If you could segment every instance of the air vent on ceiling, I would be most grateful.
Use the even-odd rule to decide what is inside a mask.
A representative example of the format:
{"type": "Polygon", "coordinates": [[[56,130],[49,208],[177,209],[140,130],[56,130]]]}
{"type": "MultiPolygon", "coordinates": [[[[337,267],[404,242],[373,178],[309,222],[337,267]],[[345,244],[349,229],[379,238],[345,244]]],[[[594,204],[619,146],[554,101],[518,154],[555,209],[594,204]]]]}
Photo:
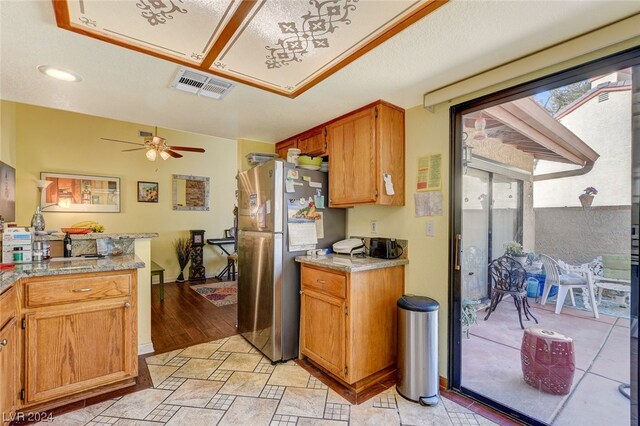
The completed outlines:
{"type": "Polygon", "coordinates": [[[153,137],[153,133],[148,131],[140,130],[139,131],[139,136],[142,137],[153,137]]]}
{"type": "Polygon", "coordinates": [[[599,104],[601,102],[607,101],[609,98],[609,92],[603,92],[598,95],[598,100],[599,104]]]}
{"type": "Polygon", "coordinates": [[[234,84],[202,72],[180,67],[176,76],[170,85],[173,89],[218,100],[225,97],[235,85],[234,84]]]}

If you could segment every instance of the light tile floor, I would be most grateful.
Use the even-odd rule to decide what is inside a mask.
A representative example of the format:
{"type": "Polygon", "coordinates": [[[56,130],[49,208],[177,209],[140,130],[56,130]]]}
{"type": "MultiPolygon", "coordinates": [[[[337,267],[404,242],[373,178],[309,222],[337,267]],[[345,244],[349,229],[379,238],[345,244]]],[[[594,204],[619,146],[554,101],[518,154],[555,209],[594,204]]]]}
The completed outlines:
{"type": "Polygon", "coordinates": [[[272,366],[268,360],[259,354],[238,335],[204,344],[147,358],[154,387],[58,416],[53,423],[69,426],[93,425],[228,425],[304,426],[375,425],[494,425],[494,423],[445,398],[435,407],[424,407],[404,399],[392,388],[356,407],[293,362],[272,366]]]}

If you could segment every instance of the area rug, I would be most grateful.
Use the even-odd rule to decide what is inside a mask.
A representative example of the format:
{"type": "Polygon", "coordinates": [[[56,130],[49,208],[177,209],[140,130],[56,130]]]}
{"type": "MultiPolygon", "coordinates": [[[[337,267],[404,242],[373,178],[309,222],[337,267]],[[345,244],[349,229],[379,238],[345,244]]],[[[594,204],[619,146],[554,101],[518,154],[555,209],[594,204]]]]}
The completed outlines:
{"type": "Polygon", "coordinates": [[[237,281],[226,281],[224,282],[219,282],[195,285],[190,286],[191,288],[216,306],[220,307],[237,303],[237,281]]]}
{"type": "MultiPolygon", "coordinates": [[[[603,295],[601,302],[598,305],[598,312],[601,314],[624,318],[630,318],[630,310],[629,306],[621,306],[620,302],[615,300],[614,298],[608,295],[603,295]]],[[[576,309],[587,311],[591,311],[591,309],[584,306],[582,291],[580,290],[574,290],[574,293],[576,305],[576,309]]],[[[565,302],[565,306],[571,306],[569,294],[567,296],[565,302]]]]}

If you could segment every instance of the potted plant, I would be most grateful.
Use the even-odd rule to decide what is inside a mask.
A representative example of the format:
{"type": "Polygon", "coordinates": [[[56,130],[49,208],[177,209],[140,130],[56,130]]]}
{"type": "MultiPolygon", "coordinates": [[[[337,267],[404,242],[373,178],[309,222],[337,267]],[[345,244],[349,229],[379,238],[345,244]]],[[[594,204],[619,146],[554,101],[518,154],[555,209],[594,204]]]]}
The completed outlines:
{"type": "Polygon", "coordinates": [[[513,258],[519,262],[520,264],[524,266],[527,258],[527,253],[524,252],[522,246],[518,241],[512,241],[504,244],[505,251],[505,255],[513,258]]]}
{"type": "Polygon", "coordinates": [[[592,187],[587,187],[584,191],[584,193],[579,195],[579,199],[583,208],[586,208],[591,207],[594,197],[594,196],[598,194],[598,192],[596,188],[592,187]]]}
{"type": "Polygon", "coordinates": [[[185,282],[183,271],[189,261],[191,248],[191,241],[189,237],[181,237],[174,240],[174,245],[178,259],[180,269],[180,273],[175,282],[181,283],[185,282]]]}

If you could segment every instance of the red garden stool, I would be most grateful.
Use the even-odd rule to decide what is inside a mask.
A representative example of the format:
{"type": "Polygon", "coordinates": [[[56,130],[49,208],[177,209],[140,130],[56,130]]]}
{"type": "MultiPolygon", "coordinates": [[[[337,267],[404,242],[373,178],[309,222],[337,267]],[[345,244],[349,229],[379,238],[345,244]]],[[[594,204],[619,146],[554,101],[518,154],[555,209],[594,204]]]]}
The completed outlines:
{"type": "Polygon", "coordinates": [[[536,327],[529,327],[524,332],[521,348],[521,364],[525,382],[531,386],[544,392],[557,395],[565,395],[570,392],[575,372],[575,357],[573,339],[560,333],[536,327]]]}

